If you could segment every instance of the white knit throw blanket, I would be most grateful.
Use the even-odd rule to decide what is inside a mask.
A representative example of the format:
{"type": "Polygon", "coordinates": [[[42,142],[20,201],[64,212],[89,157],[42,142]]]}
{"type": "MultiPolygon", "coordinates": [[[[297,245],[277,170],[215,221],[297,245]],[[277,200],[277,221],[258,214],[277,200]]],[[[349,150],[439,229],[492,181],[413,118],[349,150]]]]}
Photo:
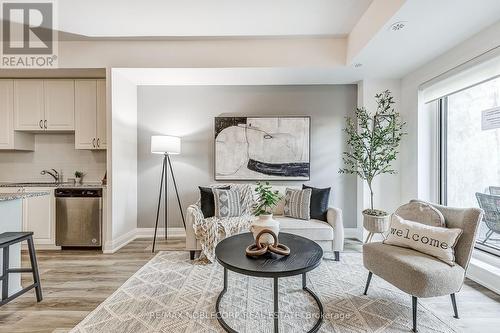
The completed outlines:
{"type": "MultiPolygon", "coordinates": [[[[231,184],[231,189],[235,189],[239,191],[242,208],[242,215],[238,217],[222,218],[215,217],[205,218],[200,208],[199,200],[194,206],[195,217],[193,227],[197,238],[201,245],[201,254],[198,260],[200,262],[209,262],[211,263],[215,261],[215,248],[218,242],[223,239],[232,235],[244,232],[249,232],[251,223],[257,218],[251,214],[255,201],[251,186],[247,184],[231,184]]],[[[226,186],[225,184],[218,184],[210,187],[215,188],[226,186]]]]}

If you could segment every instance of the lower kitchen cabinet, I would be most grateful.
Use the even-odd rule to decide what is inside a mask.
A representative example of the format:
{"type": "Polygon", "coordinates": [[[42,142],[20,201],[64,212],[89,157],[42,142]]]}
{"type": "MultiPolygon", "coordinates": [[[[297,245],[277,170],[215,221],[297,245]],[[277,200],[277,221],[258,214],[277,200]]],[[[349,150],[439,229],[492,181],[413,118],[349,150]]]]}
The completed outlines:
{"type": "Polygon", "coordinates": [[[55,246],[55,205],[54,188],[36,187],[2,187],[0,190],[1,193],[13,193],[21,191],[30,192],[49,192],[49,195],[31,197],[23,199],[23,231],[31,231],[34,233],[33,237],[35,245],[41,245],[36,248],[48,249],[55,248],[59,248],[55,246]]]}
{"type": "Polygon", "coordinates": [[[40,245],[55,245],[55,205],[54,188],[41,188],[37,187],[35,188],[25,188],[25,192],[49,192],[49,195],[30,197],[25,199],[23,203],[23,230],[28,231],[34,231],[34,243],[40,245]]]}

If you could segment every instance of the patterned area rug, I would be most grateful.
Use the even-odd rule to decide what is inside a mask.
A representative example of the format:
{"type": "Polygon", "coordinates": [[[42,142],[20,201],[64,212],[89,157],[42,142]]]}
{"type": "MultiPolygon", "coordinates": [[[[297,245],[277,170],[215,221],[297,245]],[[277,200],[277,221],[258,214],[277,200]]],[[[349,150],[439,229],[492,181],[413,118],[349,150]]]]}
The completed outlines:
{"type": "MultiPolygon", "coordinates": [[[[215,302],[223,284],[223,268],[217,264],[206,265],[196,264],[190,261],[186,252],[160,252],[70,332],[77,333],[104,332],[223,332],[215,317],[215,302]]],[[[368,272],[362,267],[362,257],[360,253],[342,253],[340,262],[324,260],[318,268],[308,274],[308,286],[316,292],[322,301],[325,313],[324,320],[319,332],[409,332],[411,328],[411,298],[374,275],[367,297],[362,295],[368,272]]],[[[229,271],[228,291],[221,302],[221,310],[226,321],[239,332],[273,332],[272,312],[273,306],[272,279],[252,278],[229,271]]],[[[280,332],[305,332],[312,328],[317,318],[318,309],[313,299],[301,289],[301,276],[280,279],[280,332]]],[[[423,306],[419,305],[418,314],[419,332],[457,332],[450,321],[438,318],[423,306]]]]}

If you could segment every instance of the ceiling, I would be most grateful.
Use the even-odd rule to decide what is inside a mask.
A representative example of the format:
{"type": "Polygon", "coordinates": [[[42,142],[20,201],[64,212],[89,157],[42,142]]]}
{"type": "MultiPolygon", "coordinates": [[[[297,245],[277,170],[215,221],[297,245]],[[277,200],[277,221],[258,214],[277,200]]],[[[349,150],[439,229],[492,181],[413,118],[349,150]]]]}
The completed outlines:
{"type": "Polygon", "coordinates": [[[395,14],[375,33],[367,44],[352,58],[348,64],[362,63],[364,65],[358,71],[361,77],[386,77],[399,78],[421,66],[493,24],[500,21],[500,0],[407,0],[395,14]],[[397,32],[391,31],[390,24],[403,20],[406,25],[404,29],[397,32]]]}
{"type": "MultiPolygon", "coordinates": [[[[316,75],[320,72],[333,76],[332,82],[347,83],[366,78],[400,78],[500,20],[500,0],[251,0],[65,0],[58,2],[58,27],[63,41],[71,40],[102,41],[108,47],[108,40],[143,40],[147,41],[183,39],[193,42],[214,38],[235,43],[224,44],[226,50],[242,48],[242,43],[262,48],[262,63],[268,62],[270,67],[298,67],[300,75],[304,74],[304,68],[310,68],[310,73],[316,75]],[[265,56],[270,42],[277,51],[288,53],[272,60],[265,56]],[[290,52],[286,47],[292,41],[303,48],[297,51],[307,49],[306,56],[301,58],[302,52],[290,52]],[[391,24],[404,21],[405,29],[395,32],[390,29],[391,24]],[[284,60],[294,57],[299,59],[292,66],[284,60]],[[267,43],[257,43],[248,39],[267,40],[267,43]],[[315,63],[313,59],[321,59],[321,64],[315,63]]],[[[209,47],[206,43],[198,43],[198,52],[192,56],[197,58],[199,51],[209,47]]],[[[222,58],[221,67],[225,65],[222,58]]]]}
{"type": "Polygon", "coordinates": [[[349,33],[373,0],[210,0],[87,0],[65,0],[58,2],[59,18],[59,30],[74,34],[96,37],[147,37],[156,36],[167,37],[258,36],[285,36],[324,35],[345,36],[349,33]]]}

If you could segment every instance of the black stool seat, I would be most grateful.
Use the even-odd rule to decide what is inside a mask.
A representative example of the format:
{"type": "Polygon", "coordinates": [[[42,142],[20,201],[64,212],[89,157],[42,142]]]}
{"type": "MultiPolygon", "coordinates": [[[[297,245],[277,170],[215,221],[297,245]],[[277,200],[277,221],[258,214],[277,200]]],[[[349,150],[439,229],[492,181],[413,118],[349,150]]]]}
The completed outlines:
{"type": "Polygon", "coordinates": [[[42,299],[42,293],[34,245],[33,240],[33,232],[5,232],[0,235],[0,248],[2,251],[2,267],[0,279],[2,283],[0,306],[5,304],[18,297],[31,289],[35,288],[36,298],[39,303],[42,299]],[[27,240],[30,259],[31,268],[10,268],[9,263],[9,254],[10,246],[21,242],[27,240]],[[10,296],[8,294],[8,278],[10,273],[23,273],[26,272],[31,272],[33,276],[33,283],[10,296]]]}
{"type": "Polygon", "coordinates": [[[0,248],[6,247],[24,240],[33,235],[33,232],[5,232],[1,234],[0,235],[0,248]]]}

